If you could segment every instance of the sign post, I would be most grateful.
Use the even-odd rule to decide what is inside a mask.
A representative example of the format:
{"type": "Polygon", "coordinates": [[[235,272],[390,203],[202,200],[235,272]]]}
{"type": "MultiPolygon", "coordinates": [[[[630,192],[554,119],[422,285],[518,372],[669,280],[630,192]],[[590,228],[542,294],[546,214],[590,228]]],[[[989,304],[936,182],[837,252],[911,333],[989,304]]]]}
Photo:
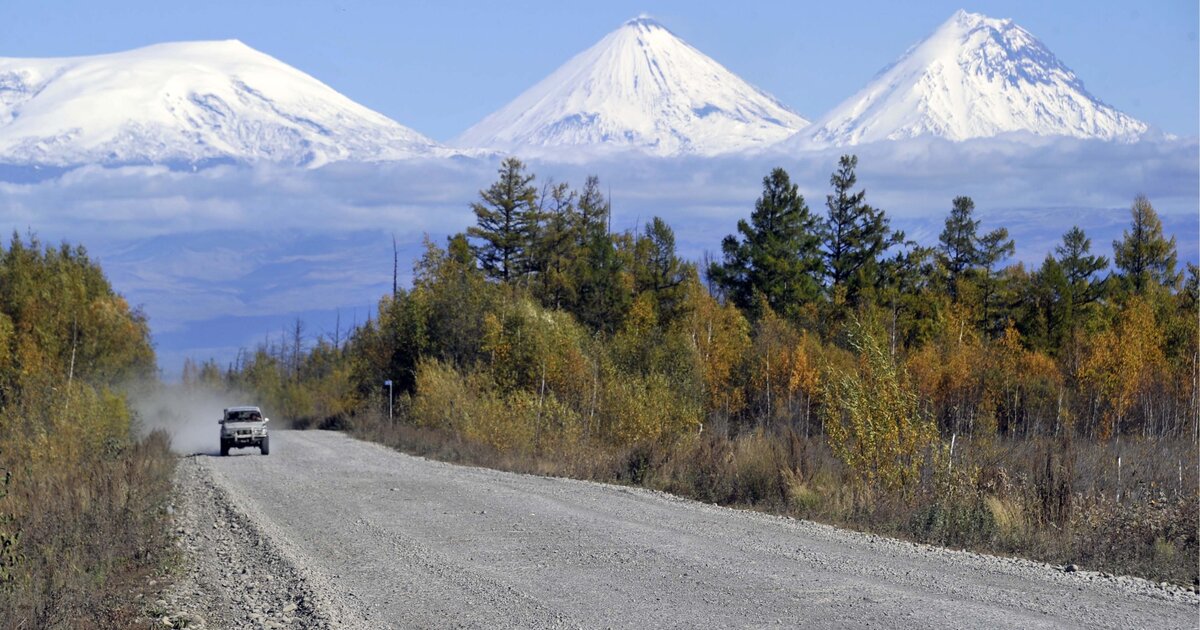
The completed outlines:
{"type": "Polygon", "coordinates": [[[388,388],[389,392],[389,396],[388,400],[389,404],[389,421],[393,421],[393,383],[390,379],[384,381],[384,385],[388,388]]]}

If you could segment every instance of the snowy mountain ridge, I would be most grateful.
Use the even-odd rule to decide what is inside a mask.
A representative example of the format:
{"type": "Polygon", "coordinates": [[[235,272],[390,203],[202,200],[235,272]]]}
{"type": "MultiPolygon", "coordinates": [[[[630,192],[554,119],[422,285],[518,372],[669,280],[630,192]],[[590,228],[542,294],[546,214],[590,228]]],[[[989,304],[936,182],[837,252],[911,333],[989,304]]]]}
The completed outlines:
{"type": "Polygon", "coordinates": [[[713,155],[763,147],[780,141],[806,126],[809,122],[763,91],[753,87],[649,17],[642,16],[629,21],[572,59],[504,106],[461,134],[452,144],[461,147],[481,147],[500,150],[630,148],[656,155],[713,155]]]}
{"type": "Polygon", "coordinates": [[[374,161],[450,153],[435,142],[346,97],[312,77],[236,40],[160,44],[118,53],[81,57],[34,59],[0,58],[0,163],[61,165],[90,163],[199,162],[207,160],[270,161],[312,167],[338,160],[374,161]]]}
{"type": "Polygon", "coordinates": [[[841,146],[930,135],[957,141],[1014,132],[1122,141],[1133,141],[1149,130],[1147,125],[1101,102],[1086,90],[1081,80],[1030,33],[1009,19],[997,19],[960,10],[925,39],[909,49],[895,62],[881,70],[869,84],[781,146],[788,149],[806,146],[841,146]]]}
{"type": "Polygon", "coordinates": [[[312,168],[336,161],[380,161],[461,155],[489,156],[499,151],[574,161],[627,150],[658,156],[712,156],[769,150],[787,152],[922,137],[959,141],[1000,135],[1081,138],[1124,142],[1149,137],[1150,127],[1098,100],[1086,90],[1081,80],[1030,33],[1013,22],[959,11],[856,93],[812,124],[644,15],[628,21],[455,139],[453,150],[351,100],[303,72],[235,40],[168,43],[105,55],[36,59],[0,58],[0,165],[69,167],[84,164],[271,162],[312,168]]]}

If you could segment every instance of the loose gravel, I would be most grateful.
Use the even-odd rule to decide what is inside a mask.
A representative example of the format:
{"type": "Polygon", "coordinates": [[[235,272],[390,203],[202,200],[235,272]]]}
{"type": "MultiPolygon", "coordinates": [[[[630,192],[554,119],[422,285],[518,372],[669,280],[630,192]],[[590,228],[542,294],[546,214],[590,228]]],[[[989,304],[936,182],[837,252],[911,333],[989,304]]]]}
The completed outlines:
{"type": "Polygon", "coordinates": [[[763,627],[767,626],[975,628],[1196,628],[1200,620],[1200,596],[1184,589],[1081,570],[913,544],[797,520],[713,506],[643,489],[500,472],[415,458],[335,433],[274,431],[270,457],[247,449],[229,457],[191,456],[179,465],[179,533],[186,559],[184,573],[166,602],[169,623],[212,628],[369,628],[394,627],[521,628],[763,627]]]}
{"type": "Polygon", "coordinates": [[[358,625],[354,616],[345,611],[317,587],[323,576],[305,568],[305,562],[280,545],[283,540],[269,523],[261,522],[252,506],[237,505],[224,488],[214,482],[207,455],[185,457],[177,467],[175,483],[177,489],[175,514],[177,543],[183,553],[184,562],[180,574],[164,598],[156,603],[159,610],[174,611],[158,618],[164,627],[205,629],[242,628],[322,630],[358,625]]]}

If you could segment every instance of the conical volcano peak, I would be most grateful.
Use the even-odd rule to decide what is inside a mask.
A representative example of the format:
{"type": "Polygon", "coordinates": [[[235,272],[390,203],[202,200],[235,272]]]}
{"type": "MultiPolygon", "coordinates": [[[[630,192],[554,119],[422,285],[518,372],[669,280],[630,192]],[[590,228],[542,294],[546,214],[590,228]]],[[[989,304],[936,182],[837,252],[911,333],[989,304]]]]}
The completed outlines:
{"type": "Polygon", "coordinates": [[[1012,20],[1007,18],[994,18],[981,13],[977,13],[969,12],[963,9],[959,9],[943,24],[942,29],[950,26],[968,30],[980,28],[993,28],[998,30],[1003,28],[1012,24],[1012,20]]]}
{"type": "Polygon", "coordinates": [[[648,30],[655,29],[670,30],[652,16],[643,12],[637,16],[626,21],[622,26],[639,28],[648,30]]]}
{"type": "Polygon", "coordinates": [[[643,15],[628,21],[500,109],[463,133],[454,143],[459,146],[507,150],[566,147],[632,148],[659,155],[696,154],[710,155],[767,146],[791,135],[808,123],[762,90],[756,89],[649,17],[643,15]]]}
{"type": "Polygon", "coordinates": [[[1134,140],[1149,129],[1145,124],[1101,102],[1086,90],[1082,81],[1037,38],[1011,20],[960,11],[878,74],[867,86],[835,108],[792,142],[843,145],[934,135],[956,141],[1013,132],[1047,136],[1060,135],[1111,140],[1134,140]]]}
{"type": "Polygon", "coordinates": [[[356,103],[311,76],[237,40],[162,43],[127,51],[91,56],[34,59],[0,58],[0,85],[6,86],[0,99],[0,161],[17,164],[150,163],[194,163],[208,160],[261,161],[316,166],[332,161],[397,159],[443,152],[432,140],[356,103]]]}
{"type": "MultiPolygon", "coordinates": [[[[1003,50],[1008,53],[1028,48],[1035,48],[1045,52],[1048,58],[1054,58],[1041,42],[1028,31],[1018,25],[1008,18],[995,18],[979,13],[970,13],[960,9],[924,40],[908,52],[921,48],[952,54],[963,54],[963,49],[977,49],[991,47],[995,50],[1003,50]]],[[[1052,64],[1061,65],[1056,58],[1052,64]]]]}
{"type": "Polygon", "coordinates": [[[258,54],[262,54],[239,39],[225,39],[223,40],[191,40],[159,43],[150,45],[137,50],[202,50],[217,51],[221,50],[231,52],[239,51],[258,54]]]}

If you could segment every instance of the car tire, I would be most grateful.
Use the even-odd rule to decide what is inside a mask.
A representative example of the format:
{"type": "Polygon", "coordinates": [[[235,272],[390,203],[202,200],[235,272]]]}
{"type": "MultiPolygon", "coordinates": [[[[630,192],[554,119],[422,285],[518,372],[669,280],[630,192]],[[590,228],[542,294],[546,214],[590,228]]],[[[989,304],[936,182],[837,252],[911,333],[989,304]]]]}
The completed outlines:
{"type": "Polygon", "coordinates": [[[269,437],[264,437],[260,443],[260,450],[262,455],[269,455],[269,437]]]}
{"type": "Polygon", "coordinates": [[[229,456],[230,447],[227,442],[222,441],[220,447],[220,452],[221,456],[229,456]]]}

